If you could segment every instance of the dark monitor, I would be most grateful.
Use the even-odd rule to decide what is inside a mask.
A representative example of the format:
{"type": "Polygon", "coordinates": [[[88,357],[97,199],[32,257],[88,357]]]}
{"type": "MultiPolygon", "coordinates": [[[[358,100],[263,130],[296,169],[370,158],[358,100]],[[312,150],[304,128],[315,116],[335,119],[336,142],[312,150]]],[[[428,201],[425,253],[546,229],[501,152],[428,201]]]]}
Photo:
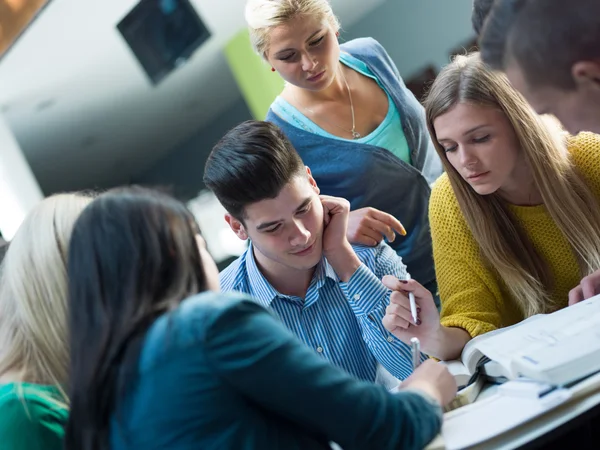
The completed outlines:
{"type": "Polygon", "coordinates": [[[130,47],[150,79],[154,84],[158,83],[175,68],[185,62],[197,48],[198,48],[211,36],[209,31],[188,0],[141,0],[116,26],[130,47]]]}

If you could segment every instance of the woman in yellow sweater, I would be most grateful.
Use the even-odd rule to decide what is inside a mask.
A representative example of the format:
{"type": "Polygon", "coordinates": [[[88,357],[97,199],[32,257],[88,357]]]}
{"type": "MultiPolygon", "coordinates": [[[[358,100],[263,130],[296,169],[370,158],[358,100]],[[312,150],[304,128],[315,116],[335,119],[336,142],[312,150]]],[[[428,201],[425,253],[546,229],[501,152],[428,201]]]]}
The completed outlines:
{"type": "Polygon", "coordinates": [[[577,286],[582,278],[600,267],[600,137],[586,132],[572,138],[538,116],[500,73],[494,72],[481,62],[478,53],[459,57],[442,71],[432,86],[425,104],[429,130],[446,172],[434,184],[429,207],[434,257],[442,304],[441,319],[434,306],[431,294],[414,281],[404,282],[389,278],[384,281],[394,291],[384,322],[386,327],[405,342],[415,335],[421,339],[423,351],[441,359],[456,359],[464,346],[472,337],[516,323],[533,314],[550,312],[567,306],[569,290],[577,286]],[[413,291],[420,309],[417,324],[411,319],[406,293],[413,291]]]}

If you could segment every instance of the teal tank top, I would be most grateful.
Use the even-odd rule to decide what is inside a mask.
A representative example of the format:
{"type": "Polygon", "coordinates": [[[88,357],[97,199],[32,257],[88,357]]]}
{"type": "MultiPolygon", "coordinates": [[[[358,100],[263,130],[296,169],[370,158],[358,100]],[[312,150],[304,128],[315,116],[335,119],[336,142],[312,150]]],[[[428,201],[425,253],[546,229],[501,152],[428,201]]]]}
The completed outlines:
{"type": "Polygon", "coordinates": [[[384,148],[406,163],[411,165],[410,150],[402,126],[400,114],[389,94],[369,69],[366,64],[351,55],[341,52],[340,61],[347,66],[376,81],[386,94],[388,99],[388,111],[384,119],[375,130],[368,135],[357,139],[347,139],[339,137],[327,132],[312,121],[296,108],[280,96],[276,98],[271,107],[274,113],[290,124],[309,132],[325,137],[371,145],[384,148]]]}

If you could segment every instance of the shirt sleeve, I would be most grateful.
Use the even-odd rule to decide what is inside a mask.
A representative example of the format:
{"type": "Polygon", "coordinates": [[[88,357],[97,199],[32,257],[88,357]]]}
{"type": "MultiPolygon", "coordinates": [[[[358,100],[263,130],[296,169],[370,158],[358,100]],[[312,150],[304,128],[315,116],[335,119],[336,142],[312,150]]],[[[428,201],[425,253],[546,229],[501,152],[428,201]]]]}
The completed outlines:
{"type": "Polygon", "coordinates": [[[0,440],[3,448],[14,450],[61,450],[63,446],[63,424],[60,419],[51,409],[34,401],[23,400],[15,396],[3,403],[0,415],[0,440]]]}
{"type": "Polygon", "coordinates": [[[327,362],[301,343],[284,327],[259,306],[252,302],[243,302],[223,312],[209,327],[204,344],[211,367],[235,389],[263,408],[308,430],[312,430],[346,449],[421,449],[440,431],[441,419],[438,409],[421,395],[413,392],[388,393],[384,387],[357,380],[327,362]]]}
{"type": "MultiPolygon", "coordinates": [[[[380,280],[386,275],[392,275],[399,279],[406,279],[406,268],[400,256],[387,244],[382,243],[375,247],[356,246],[357,255],[363,264],[359,270],[369,274],[369,292],[377,292],[377,295],[360,295],[360,299],[349,296],[348,300],[354,311],[362,332],[363,339],[374,357],[390,374],[402,381],[412,374],[412,352],[410,347],[383,327],[383,320],[386,309],[390,303],[391,292],[380,280]],[[361,302],[369,307],[360,307],[361,302]],[[360,311],[367,311],[367,314],[359,314],[360,311]]],[[[426,354],[421,353],[421,362],[428,358],[426,354]]],[[[353,281],[351,277],[349,284],[353,281]]]]}
{"type": "Polygon", "coordinates": [[[365,264],[361,264],[349,280],[348,282],[340,282],[340,286],[344,294],[349,301],[355,315],[360,316],[365,316],[371,313],[385,302],[386,297],[390,297],[387,289],[380,280],[365,264]]]}

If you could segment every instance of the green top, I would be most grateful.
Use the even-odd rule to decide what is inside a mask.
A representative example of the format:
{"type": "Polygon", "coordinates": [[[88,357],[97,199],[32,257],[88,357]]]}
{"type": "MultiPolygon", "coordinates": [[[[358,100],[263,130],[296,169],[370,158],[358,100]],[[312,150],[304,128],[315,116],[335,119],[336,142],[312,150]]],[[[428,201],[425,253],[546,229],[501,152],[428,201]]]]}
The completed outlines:
{"type": "Polygon", "coordinates": [[[3,448],[14,450],[61,450],[63,446],[64,427],[68,417],[68,410],[53,402],[52,398],[60,399],[61,397],[58,389],[54,386],[49,386],[25,383],[18,384],[12,383],[0,385],[0,442],[3,448]]]}

